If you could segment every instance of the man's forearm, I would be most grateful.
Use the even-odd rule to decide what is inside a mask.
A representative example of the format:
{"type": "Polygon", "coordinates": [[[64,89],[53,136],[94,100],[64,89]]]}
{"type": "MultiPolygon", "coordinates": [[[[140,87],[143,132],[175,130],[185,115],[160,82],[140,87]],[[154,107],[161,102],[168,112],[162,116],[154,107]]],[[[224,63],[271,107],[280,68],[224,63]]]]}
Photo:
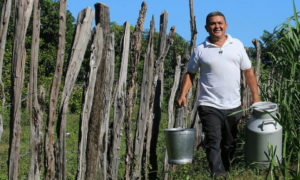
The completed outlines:
{"type": "Polygon", "coordinates": [[[188,92],[191,87],[192,87],[192,83],[194,79],[195,75],[195,74],[190,73],[186,73],[184,76],[182,84],[182,87],[181,96],[185,96],[188,92]]]}
{"type": "Polygon", "coordinates": [[[183,103],[183,106],[186,107],[186,97],[185,97],[187,93],[192,86],[192,83],[195,76],[195,74],[190,73],[186,73],[184,76],[182,84],[182,89],[181,94],[177,102],[180,108],[183,103]]]}
{"type": "Polygon", "coordinates": [[[243,72],[246,79],[246,81],[251,91],[253,98],[253,103],[258,102],[260,101],[258,91],[257,80],[256,80],[254,72],[252,68],[251,68],[247,70],[244,70],[243,72]]]}

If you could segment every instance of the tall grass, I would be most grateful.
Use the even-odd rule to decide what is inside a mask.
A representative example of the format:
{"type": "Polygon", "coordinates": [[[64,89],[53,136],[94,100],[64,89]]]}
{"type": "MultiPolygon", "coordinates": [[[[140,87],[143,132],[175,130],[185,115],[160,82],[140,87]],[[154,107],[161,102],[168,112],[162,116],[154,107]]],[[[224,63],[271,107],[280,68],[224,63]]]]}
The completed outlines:
{"type": "MultiPolygon", "coordinates": [[[[280,164],[278,170],[286,180],[290,176],[295,179],[300,178],[300,128],[299,130],[300,124],[300,75],[300,26],[294,1],[293,0],[294,10],[294,16],[288,19],[286,23],[281,24],[276,30],[280,38],[278,40],[274,45],[272,52],[267,52],[273,61],[272,66],[272,73],[268,80],[274,82],[270,84],[272,85],[264,84],[262,94],[262,98],[266,101],[271,101],[279,104],[279,108],[277,117],[272,117],[282,125],[284,134],[283,151],[283,158],[280,164]],[[291,26],[291,22],[295,22],[295,26],[291,26]]],[[[270,162],[270,166],[276,157],[269,155],[270,162]]],[[[271,172],[271,179],[273,179],[273,168],[271,172]]],[[[270,146],[270,151],[274,148],[270,146]]]]}

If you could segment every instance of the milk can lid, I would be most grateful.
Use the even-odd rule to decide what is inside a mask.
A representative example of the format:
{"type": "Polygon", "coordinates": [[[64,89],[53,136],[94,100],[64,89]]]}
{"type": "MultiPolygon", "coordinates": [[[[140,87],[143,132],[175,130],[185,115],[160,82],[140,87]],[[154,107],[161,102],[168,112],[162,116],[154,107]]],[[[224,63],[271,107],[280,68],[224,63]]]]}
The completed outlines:
{"type": "Polygon", "coordinates": [[[196,129],[194,128],[183,128],[180,127],[176,128],[164,129],[164,131],[196,131],[196,129]]]}
{"type": "Polygon", "coordinates": [[[258,102],[254,103],[251,107],[256,111],[264,112],[264,110],[270,112],[276,111],[277,109],[277,105],[276,103],[268,102],[258,102]]]}

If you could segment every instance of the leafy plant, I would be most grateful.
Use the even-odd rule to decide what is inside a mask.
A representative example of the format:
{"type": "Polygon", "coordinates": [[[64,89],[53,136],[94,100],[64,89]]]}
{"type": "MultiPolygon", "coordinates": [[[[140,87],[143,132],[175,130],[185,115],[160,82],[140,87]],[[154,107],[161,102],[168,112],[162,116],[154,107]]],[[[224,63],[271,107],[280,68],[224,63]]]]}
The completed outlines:
{"type": "MultiPolygon", "coordinates": [[[[262,98],[266,101],[271,101],[279,104],[279,108],[277,117],[273,117],[283,128],[284,133],[283,152],[283,158],[280,167],[281,172],[285,179],[287,179],[289,174],[294,178],[299,177],[300,155],[300,128],[299,130],[300,122],[300,107],[298,106],[300,103],[300,70],[299,72],[300,64],[300,27],[294,1],[293,0],[294,10],[294,17],[288,18],[288,21],[282,24],[275,31],[281,35],[279,37],[277,33],[278,41],[272,45],[272,51],[268,52],[269,57],[272,59],[272,70],[268,78],[269,83],[265,83],[262,88],[262,98]],[[298,165],[295,171],[290,168],[290,163],[298,165]],[[293,27],[291,21],[295,21],[295,27],[293,27]],[[291,152],[288,155],[287,152],[291,152]]],[[[270,162],[272,162],[277,159],[271,153],[270,162]]],[[[271,170],[271,164],[269,172],[272,178],[273,169],[271,170]]],[[[271,152],[274,147],[270,147],[271,152]]]]}

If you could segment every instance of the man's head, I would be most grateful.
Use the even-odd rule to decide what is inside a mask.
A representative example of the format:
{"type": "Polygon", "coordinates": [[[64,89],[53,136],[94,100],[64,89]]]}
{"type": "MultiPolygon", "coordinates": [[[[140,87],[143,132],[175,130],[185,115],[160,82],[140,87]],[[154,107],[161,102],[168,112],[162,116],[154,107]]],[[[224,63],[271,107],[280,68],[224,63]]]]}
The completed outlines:
{"type": "Polygon", "coordinates": [[[220,39],[225,37],[225,33],[227,29],[227,26],[225,17],[222,12],[216,11],[208,14],[206,18],[206,23],[205,28],[206,30],[209,34],[212,39],[220,39]]]}

